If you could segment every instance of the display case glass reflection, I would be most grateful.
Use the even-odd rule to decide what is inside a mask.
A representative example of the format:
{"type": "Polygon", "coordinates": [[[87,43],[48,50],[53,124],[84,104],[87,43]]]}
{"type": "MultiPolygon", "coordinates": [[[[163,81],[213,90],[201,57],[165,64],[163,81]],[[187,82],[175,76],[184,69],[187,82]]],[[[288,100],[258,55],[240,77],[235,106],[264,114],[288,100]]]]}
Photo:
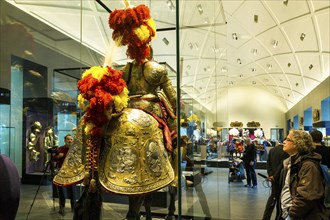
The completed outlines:
{"type": "Polygon", "coordinates": [[[8,127],[0,126],[0,154],[4,154],[8,156],[9,157],[11,157],[11,150],[10,146],[15,146],[15,128],[11,127],[8,127]]]}
{"type": "Polygon", "coordinates": [[[64,137],[68,134],[73,134],[73,129],[76,127],[77,123],[77,116],[76,114],[72,114],[58,113],[58,134],[59,146],[65,145],[64,144],[64,137]]]}

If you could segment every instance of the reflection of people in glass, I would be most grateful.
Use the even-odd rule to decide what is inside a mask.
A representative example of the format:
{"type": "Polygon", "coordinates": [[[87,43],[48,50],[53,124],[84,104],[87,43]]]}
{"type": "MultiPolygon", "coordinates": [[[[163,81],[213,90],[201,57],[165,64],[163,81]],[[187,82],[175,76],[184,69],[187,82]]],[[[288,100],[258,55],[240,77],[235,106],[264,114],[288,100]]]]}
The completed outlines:
{"type": "MultiPolygon", "coordinates": [[[[186,192],[187,204],[191,204],[187,211],[188,215],[192,215],[193,217],[194,211],[194,207],[191,201],[194,198],[193,191],[195,189],[197,194],[198,200],[201,206],[206,219],[211,219],[211,215],[210,211],[205,194],[203,190],[202,183],[195,184],[195,183],[188,180],[186,180],[187,191],[186,192]],[[190,186],[192,187],[187,187],[190,186]]],[[[181,141],[182,162],[185,164],[182,168],[182,169],[189,168],[194,171],[193,165],[194,167],[194,164],[187,154],[187,147],[190,143],[190,139],[186,136],[182,136],[181,141]]],[[[169,207],[169,215],[168,213],[166,220],[175,219],[174,216],[174,211],[170,213],[171,209],[169,207]],[[173,212],[172,218],[169,218],[170,216],[173,212]]],[[[199,173],[199,174],[201,178],[202,173],[199,173]]],[[[193,179],[195,180],[199,177],[197,177],[193,179]]]]}
{"type": "Polygon", "coordinates": [[[36,121],[32,124],[30,133],[28,135],[28,146],[27,146],[29,153],[29,157],[30,161],[38,161],[40,152],[39,150],[40,147],[38,141],[39,143],[39,133],[41,132],[42,126],[40,122],[38,121],[36,121]]]}
{"type": "MultiPolygon", "coordinates": [[[[70,198],[71,204],[71,210],[72,212],[74,207],[75,201],[73,188],[72,184],[71,186],[65,186],[67,187],[60,186],[56,187],[58,188],[59,204],[60,208],[59,209],[59,213],[62,215],[64,215],[65,211],[65,196],[64,192],[66,189],[67,194],[70,198]]],[[[73,141],[73,137],[69,134],[68,134],[64,137],[65,145],[59,147],[57,153],[53,158],[54,161],[57,162],[57,168],[59,169],[61,168],[68,151],[73,141]]]]}

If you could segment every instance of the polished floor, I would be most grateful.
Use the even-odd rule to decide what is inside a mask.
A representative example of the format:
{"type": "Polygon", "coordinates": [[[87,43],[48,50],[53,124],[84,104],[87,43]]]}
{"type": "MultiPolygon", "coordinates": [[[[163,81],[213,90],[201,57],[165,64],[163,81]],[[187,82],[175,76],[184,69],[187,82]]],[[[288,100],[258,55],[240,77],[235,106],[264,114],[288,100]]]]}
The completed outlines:
{"type": "MultiPolygon", "coordinates": [[[[206,171],[208,175],[203,176],[200,183],[192,187],[183,187],[181,192],[182,194],[182,219],[205,219],[205,217],[211,215],[211,219],[228,220],[226,219],[238,220],[242,219],[249,220],[256,220],[261,219],[266,201],[270,192],[268,185],[262,177],[258,176],[258,187],[255,189],[244,187],[245,182],[228,182],[228,168],[211,168],[207,167],[206,171]]],[[[16,219],[21,220],[26,219],[33,220],[58,219],[72,219],[73,215],[69,207],[66,206],[65,215],[61,216],[58,212],[58,199],[52,199],[52,191],[51,186],[41,186],[37,193],[38,185],[21,185],[21,199],[16,219]]],[[[127,205],[123,204],[104,202],[102,210],[103,219],[120,220],[125,218],[127,209],[127,205]]],[[[153,219],[163,219],[167,211],[166,208],[152,207],[153,219]]],[[[266,170],[257,170],[258,173],[266,174],[266,170]]],[[[146,219],[142,216],[141,220],[146,219]]],[[[176,204],[179,204],[177,199],[176,204]]],[[[67,205],[70,203],[67,200],[67,205]]]]}

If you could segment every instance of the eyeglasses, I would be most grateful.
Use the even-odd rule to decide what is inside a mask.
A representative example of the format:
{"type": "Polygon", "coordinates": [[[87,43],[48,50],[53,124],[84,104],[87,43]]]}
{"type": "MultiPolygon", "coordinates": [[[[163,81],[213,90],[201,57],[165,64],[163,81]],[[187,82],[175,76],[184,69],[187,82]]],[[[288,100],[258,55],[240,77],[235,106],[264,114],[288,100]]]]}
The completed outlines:
{"type": "Polygon", "coordinates": [[[286,138],[285,141],[289,142],[293,142],[295,141],[289,138],[286,138]]]}

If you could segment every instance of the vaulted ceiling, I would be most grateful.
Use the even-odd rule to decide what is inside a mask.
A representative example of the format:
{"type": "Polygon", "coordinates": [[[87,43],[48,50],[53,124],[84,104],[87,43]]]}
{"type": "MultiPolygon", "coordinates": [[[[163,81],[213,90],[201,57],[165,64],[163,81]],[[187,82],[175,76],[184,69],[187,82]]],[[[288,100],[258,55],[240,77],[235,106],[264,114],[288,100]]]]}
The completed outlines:
{"type": "MultiPolygon", "coordinates": [[[[221,0],[179,0],[179,51],[181,88],[187,98],[192,98],[209,109],[214,109],[219,98],[226,95],[231,88],[239,88],[243,89],[256,88],[275,97],[288,110],[330,75],[329,71],[330,59],[330,1],[326,0],[221,0]]],[[[113,42],[111,40],[111,31],[108,27],[108,13],[106,8],[111,10],[124,8],[122,1],[116,0],[74,0],[68,1],[54,0],[5,0],[30,14],[63,34],[80,42],[102,56],[106,56],[113,42]]],[[[177,70],[176,0],[141,0],[130,1],[131,5],[145,4],[149,6],[158,31],[156,39],[152,42],[155,60],[168,63],[173,69],[177,70]]],[[[125,48],[113,50],[112,55],[115,62],[121,64],[126,63],[125,48]]],[[[177,77],[172,77],[175,85],[177,77]]],[[[47,30],[42,33],[47,37],[47,30]]]]}

